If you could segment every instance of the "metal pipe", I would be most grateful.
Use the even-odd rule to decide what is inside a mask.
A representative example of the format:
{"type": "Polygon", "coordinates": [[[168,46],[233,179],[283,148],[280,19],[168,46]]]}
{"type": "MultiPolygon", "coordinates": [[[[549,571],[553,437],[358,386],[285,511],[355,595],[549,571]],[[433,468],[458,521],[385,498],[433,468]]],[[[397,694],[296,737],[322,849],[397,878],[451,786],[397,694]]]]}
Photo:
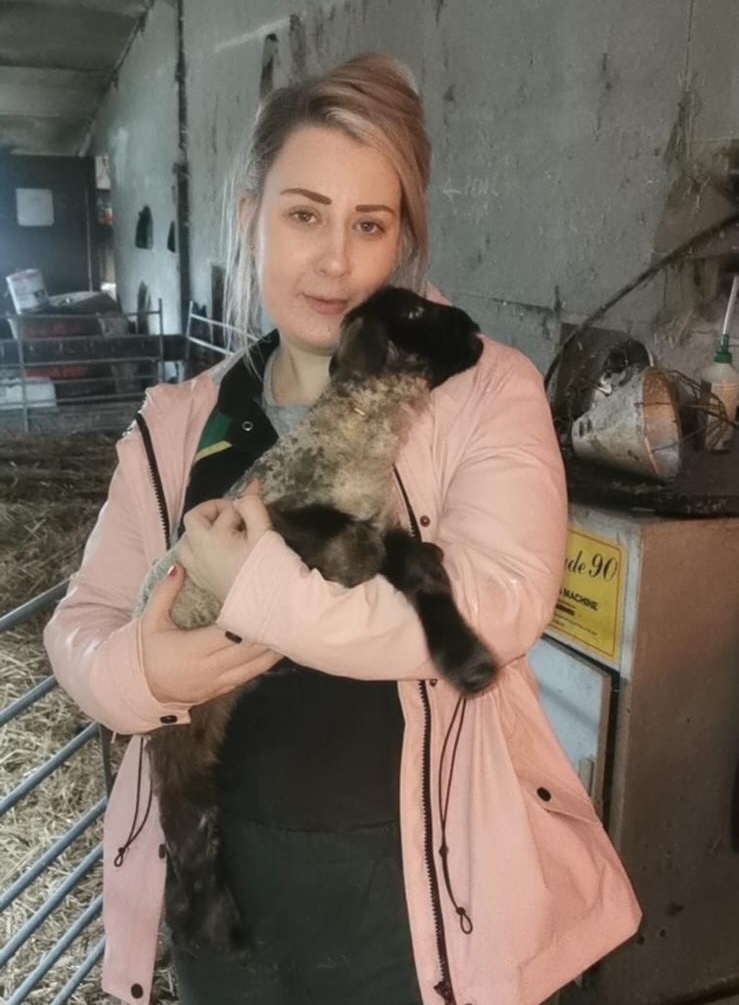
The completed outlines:
{"type": "Polygon", "coordinates": [[[50,588],[23,604],[0,617],[0,633],[8,630],[44,610],[63,596],[66,592],[69,580],[67,579],[50,588]]]}
{"type": "Polygon", "coordinates": [[[163,312],[163,300],[160,296],[158,299],[158,314],[159,328],[158,335],[159,349],[158,372],[158,378],[160,382],[164,382],[165,378],[164,345],[163,312]]]}
{"type": "Polygon", "coordinates": [[[218,321],[214,319],[210,319],[205,316],[192,312],[189,313],[189,319],[200,321],[210,326],[214,326],[230,333],[240,333],[240,329],[235,326],[218,321]]]}
{"type": "Polygon", "coordinates": [[[30,429],[28,410],[27,388],[26,384],[24,362],[22,344],[22,339],[18,339],[18,354],[20,371],[21,389],[21,400],[23,415],[23,428],[25,433],[29,433],[30,429]]]}
{"type": "Polygon", "coordinates": [[[99,895],[77,919],[64,935],[45,956],[6,1002],[5,1005],[21,1005],[25,1000],[29,992],[35,987],[83,930],[91,923],[100,912],[103,898],[99,895]]]}
{"type": "Polygon", "coordinates": [[[213,351],[221,355],[226,356],[230,355],[229,351],[213,343],[209,343],[194,336],[189,335],[185,336],[188,342],[213,351]]]}
{"type": "Polygon", "coordinates": [[[728,352],[730,343],[729,338],[729,331],[739,291],[739,274],[734,274],[722,328],[719,349],[724,352],[728,352]]]}
{"type": "MultiPolygon", "coordinates": [[[[54,356],[44,356],[25,363],[28,369],[48,369],[52,367],[63,367],[89,365],[101,366],[113,363],[148,362],[156,365],[160,360],[159,355],[153,353],[138,355],[86,357],[54,356]]],[[[63,376],[50,378],[60,383],[72,382],[79,383],[94,381],[110,380],[111,374],[102,374],[97,376],[63,376]]],[[[2,369],[16,369],[18,364],[8,363],[2,369]]]]}
{"type": "Polygon", "coordinates": [[[74,888],[102,858],[102,846],[98,844],[97,848],[92,849],[78,865],[57,887],[37,910],[0,950],[0,968],[4,967],[7,963],[74,888]]]}
{"type": "Polygon", "coordinates": [[[153,316],[157,314],[157,310],[151,309],[147,311],[109,312],[63,313],[43,312],[37,311],[20,313],[12,312],[0,313],[0,318],[7,320],[16,320],[20,319],[31,320],[44,320],[53,319],[57,320],[84,319],[94,318],[99,319],[106,319],[122,317],[153,316]]]}
{"type": "Polygon", "coordinates": [[[30,368],[70,365],[85,363],[102,365],[113,360],[128,361],[138,360],[158,362],[163,351],[165,360],[176,358],[184,342],[184,335],[176,333],[144,336],[135,334],[102,336],[97,335],[40,337],[0,341],[0,359],[3,369],[22,370],[18,356],[23,355],[23,366],[30,368]]]}
{"type": "Polygon", "coordinates": [[[92,222],[95,208],[93,204],[93,199],[96,185],[94,160],[90,159],[87,163],[87,183],[84,201],[85,213],[85,240],[88,289],[92,291],[97,285],[97,276],[93,276],[94,267],[93,246],[93,233],[92,222]]]}
{"type": "Polygon", "coordinates": [[[23,695],[0,712],[0,727],[6,724],[52,690],[57,686],[57,681],[52,675],[40,682],[23,695]]]}
{"type": "Polygon", "coordinates": [[[91,723],[80,732],[74,739],[70,741],[40,767],[30,775],[19,785],[0,801],[0,817],[10,810],[17,802],[35,788],[59,766],[72,756],[75,752],[87,743],[91,737],[97,734],[97,723],[91,723]]]}
{"type": "Polygon", "coordinates": [[[103,954],[105,946],[105,937],[102,937],[95,945],[83,962],[72,977],[67,982],[58,994],[52,1001],[51,1005],[64,1005],[72,994],[83,981],[100,959],[103,954]]]}
{"type": "MultiPolygon", "coordinates": [[[[56,415],[61,411],[68,413],[70,406],[75,405],[115,402],[128,403],[141,400],[144,388],[135,392],[123,392],[112,394],[91,394],[76,396],[62,403],[51,407],[47,406],[31,407],[35,418],[45,413],[56,415]]],[[[0,416],[13,414],[17,409],[2,408],[0,412],[0,416]]],[[[132,380],[138,378],[123,378],[132,380]]]]}
{"type": "Polygon", "coordinates": [[[185,44],[185,29],[184,0],[175,0],[175,7],[177,22],[176,36],[177,46],[177,58],[175,76],[178,112],[178,155],[174,167],[176,191],[176,201],[177,251],[179,259],[179,277],[180,281],[179,312],[181,326],[184,331],[187,321],[187,313],[192,294],[191,257],[189,152],[188,148],[189,134],[186,55],[185,44]]]}
{"type": "Polygon", "coordinates": [[[104,796],[89,810],[66,832],[51,845],[0,897],[0,912],[4,911],[25,889],[83,833],[103,814],[107,801],[104,796]]]}
{"type": "MultiPolygon", "coordinates": [[[[28,365],[28,369],[39,368],[47,369],[52,366],[57,367],[84,365],[103,365],[121,363],[148,362],[154,364],[159,364],[159,356],[144,356],[110,357],[100,357],[96,359],[60,358],[52,361],[45,359],[28,365]]],[[[95,376],[79,377],[66,376],[49,378],[56,383],[63,385],[67,383],[82,384],[93,384],[111,380],[115,375],[109,374],[95,376]]],[[[139,380],[146,375],[135,374],[123,379],[139,380]]]]}
{"type": "Polygon", "coordinates": [[[105,788],[108,795],[112,791],[114,776],[111,754],[111,748],[113,736],[113,732],[101,723],[98,723],[98,728],[101,745],[101,755],[105,788]]]}

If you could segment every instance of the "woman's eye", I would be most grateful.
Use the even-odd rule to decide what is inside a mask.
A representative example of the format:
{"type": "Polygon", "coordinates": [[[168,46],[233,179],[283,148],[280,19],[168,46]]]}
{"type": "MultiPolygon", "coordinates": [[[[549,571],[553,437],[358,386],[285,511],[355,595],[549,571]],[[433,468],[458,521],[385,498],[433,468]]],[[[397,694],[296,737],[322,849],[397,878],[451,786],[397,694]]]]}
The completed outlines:
{"type": "Polygon", "coordinates": [[[313,222],[316,218],[316,214],[311,210],[305,210],[299,209],[291,211],[290,215],[297,223],[306,224],[313,222]]]}
{"type": "Polygon", "coordinates": [[[371,220],[364,220],[359,223],[359,229],[365,234],[372,236],[384,233],[384,228],[379,222],[371,220]]]}

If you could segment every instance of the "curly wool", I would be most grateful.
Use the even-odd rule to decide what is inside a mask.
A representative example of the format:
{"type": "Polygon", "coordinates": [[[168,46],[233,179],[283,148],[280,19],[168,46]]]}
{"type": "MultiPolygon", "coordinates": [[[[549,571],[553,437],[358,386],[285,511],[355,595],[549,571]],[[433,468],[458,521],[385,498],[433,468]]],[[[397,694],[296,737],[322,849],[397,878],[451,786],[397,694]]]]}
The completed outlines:
{"type": "MultiPolygon", "coordinates": [[[[368,521],[379,533],[393,525],[393,466],[402,442],[415,416],[426,406],[430,394],[428,380],[418,375],[396,374],[330,382],[297,428],[267,451],[226,494],[235,499],[253,479],[259,480],[261,497],[266,505],[291,509],[318,503],[331,506],[359,520],[368,521]]],[[[171,618],[178,627],[190,629],[215,623],[221,603],[188,576],[172,608],[171,618]]],[[[143,583],[134,614],[141,614],[154,587],[177,559],[176,545],[154,564],[143,583]]]]}

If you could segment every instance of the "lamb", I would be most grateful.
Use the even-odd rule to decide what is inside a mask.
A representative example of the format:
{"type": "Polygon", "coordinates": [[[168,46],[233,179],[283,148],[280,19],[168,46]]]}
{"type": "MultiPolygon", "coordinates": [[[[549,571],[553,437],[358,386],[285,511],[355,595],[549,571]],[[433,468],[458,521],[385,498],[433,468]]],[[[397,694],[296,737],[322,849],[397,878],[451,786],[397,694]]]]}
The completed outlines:
{"type": "MultiPolygon", "coordinates": [[[[395,458],[409,426],[427,404],[431,389],[475,364],[483,350],[477,327],[463,310],[430,302],[401,287],[385,287],[347,314],[331,365],[329,384],[296,431],[276,443],[229,491],[232,499],[256,478],[274,527],[309,567],[318,569],[324,577],[352,587],[381,572],[410,600],[420,618],[435,667],[465,695],[471,695],[489,686],[495,676],[491,655],[467,624],[455,606],[439,547],[419,540],[398,526],[392,503],[395,458]]],[[[174,942],[186,948],[238,952],[247,942],[223,874],[214,786],[216,765],[229,717],[244,688],[191,709],[191,725],[165,726],[150,736],[148,747],[168,853],[168,919],[174,942]]],[[[218,602],[187,578],[171,613],[179,627],[192,628],[214,623],[219,611],[218,602]]],[[[177,557],[174,548],[154,566],[142,589],[137,610],[142,610],[154,584],[177,557]]]]}

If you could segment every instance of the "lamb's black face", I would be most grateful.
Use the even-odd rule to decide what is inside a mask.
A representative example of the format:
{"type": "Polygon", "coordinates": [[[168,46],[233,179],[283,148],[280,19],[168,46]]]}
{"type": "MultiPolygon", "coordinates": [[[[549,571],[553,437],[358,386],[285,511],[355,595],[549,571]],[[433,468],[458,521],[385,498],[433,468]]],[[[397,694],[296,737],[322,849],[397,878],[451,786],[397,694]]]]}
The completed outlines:
{"type": "Polygon", "coordinates": [[[399,372],[424,374],[433,387],[474,365],[480,357],[482,347],[478,327],[465,312],[455,307],[434,303],[406,289],[389,286],[379,290],[346,315],[337,349],[331,361],[331,372],[358,377],[399,372]]]}

